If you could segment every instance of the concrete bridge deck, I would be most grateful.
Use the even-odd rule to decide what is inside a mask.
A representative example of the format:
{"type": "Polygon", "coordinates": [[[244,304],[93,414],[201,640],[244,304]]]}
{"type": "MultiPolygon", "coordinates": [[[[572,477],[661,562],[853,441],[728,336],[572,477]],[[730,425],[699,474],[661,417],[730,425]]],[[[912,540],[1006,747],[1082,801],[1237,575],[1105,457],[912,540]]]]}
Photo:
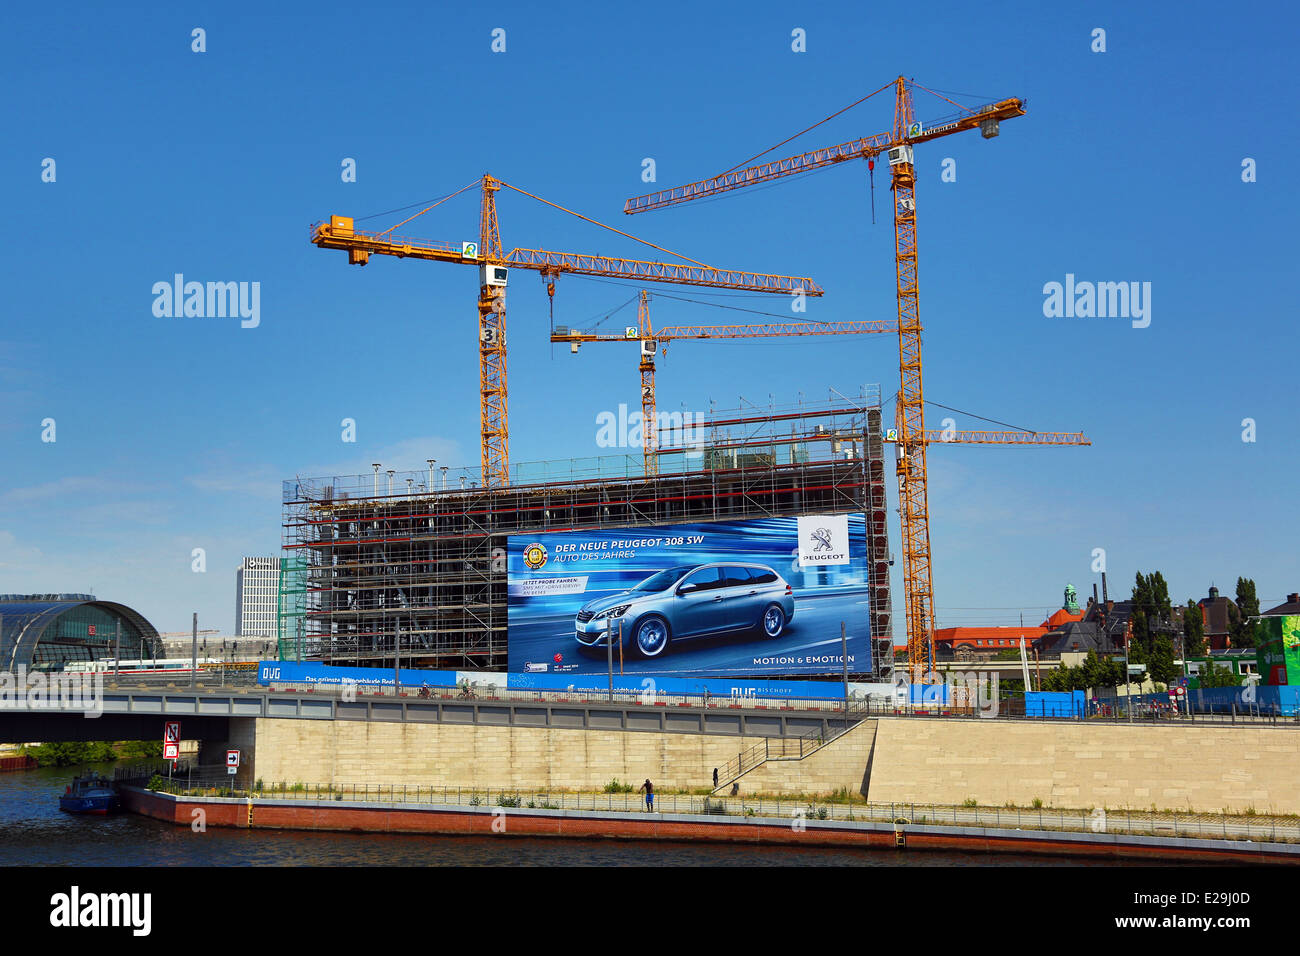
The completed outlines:
{"type": "Polygon", "coordinates": [[[0,742],[149,739],[160,738],[164,719],[181,719],[184,739],[228,739],[231,718],[284,718],[319,721],[364,721],[721,735],[741,737],[795,737],[821,730],[829,732],[837,718],[835,710],[778,709],[722,702],[708,707],[597,700],[591,695],[543,700],[456,699],[358,695],[352,700],[338,694],[272,690],[256,687],[214,688],[105,687],[101,699],[102,715],[91,719],[79,710],[57,709],[24,701],[7,701],[0,709],[0,742]]]}

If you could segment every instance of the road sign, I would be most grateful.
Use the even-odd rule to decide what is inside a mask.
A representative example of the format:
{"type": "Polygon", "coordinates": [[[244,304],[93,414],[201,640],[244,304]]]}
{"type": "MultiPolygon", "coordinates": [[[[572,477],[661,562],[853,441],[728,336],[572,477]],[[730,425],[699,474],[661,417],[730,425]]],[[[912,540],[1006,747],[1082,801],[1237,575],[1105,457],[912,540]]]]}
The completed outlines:
{"type": "Polygon", "coordinates": [[[1179,696],[1184,696],[1186,693],[1186,688],[1183,686],[1179,686],[1173,689],[1173,693],[1179,696]]]}
{"type": "Polygon", "coordinates": [[[163,755],[164,759],[174,761],[179,759],[179,743],[164,742],[163,755]]]}
{"type": "Polygon", "coordinates": [[[228,768],[238,768],[240,764],[240,751],[238,750],[232,749],[227,751],[226,758],[226,764],[228,768]]]}
{"type": "Polygon", "coordinates": [[[96,636],[96,625],[90,624],[92,625],[88,625],[88,636],[96,636]]]}
{"type": "Polygon", "coordinates": [[[170,743],[179,744],[180,738],[180,721],[169,721],[165,723],[164,744],[170,743]]]}

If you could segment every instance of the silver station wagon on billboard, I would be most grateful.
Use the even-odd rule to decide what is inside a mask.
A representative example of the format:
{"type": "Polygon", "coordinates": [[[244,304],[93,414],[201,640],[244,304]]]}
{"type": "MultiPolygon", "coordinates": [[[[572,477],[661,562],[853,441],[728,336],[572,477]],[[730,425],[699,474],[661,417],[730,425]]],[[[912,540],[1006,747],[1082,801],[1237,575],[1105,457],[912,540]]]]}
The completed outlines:
{"type": "Polygon", "coordinates": [[[581,607],[576,616],[576,639],[582,649],[604,649],[618,635],[621,623],[624,649],[648,658],[660,657],[671,644],[683,640],[755,631],[768,638],[779,637],[795,613],[791,586],[769,566],[740,562],[722,562],[676,567],[657,572],[626,591],[592,600],[581,607]]]}

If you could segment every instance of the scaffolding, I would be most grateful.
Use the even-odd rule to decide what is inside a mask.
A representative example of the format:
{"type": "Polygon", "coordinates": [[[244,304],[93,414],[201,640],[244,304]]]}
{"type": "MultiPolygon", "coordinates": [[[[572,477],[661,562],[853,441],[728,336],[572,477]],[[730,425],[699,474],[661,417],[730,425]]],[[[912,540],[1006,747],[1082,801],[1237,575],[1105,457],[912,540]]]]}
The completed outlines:
{"type": "Polygon", "coordinates": [[[657,474],[647,474],[639,439],[619,442],[637,453],[512,465],[508,487],[479,488],[477,470],[434,467],[410,473],[376,469],[372,475],[294,479],[283,483],[283,554],[279,601],[280,658],[359,666],[505,670],[507,659],[507,539],[509,535],[811,514],[863,512],[866,516],[867,574],[874,671],[863,677],[886,678],[892,670],[893,652],[881,413],[878,387],[869,387],[854,399],[837,395],[824,404],[754,407],[704,414],[660,413],[657,474]]]}

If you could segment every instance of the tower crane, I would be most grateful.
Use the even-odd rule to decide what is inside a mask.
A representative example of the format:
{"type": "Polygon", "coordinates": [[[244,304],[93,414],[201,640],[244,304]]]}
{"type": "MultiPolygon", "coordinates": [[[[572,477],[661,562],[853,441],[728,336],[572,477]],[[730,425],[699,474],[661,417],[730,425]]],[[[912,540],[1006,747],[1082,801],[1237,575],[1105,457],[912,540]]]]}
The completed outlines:
{"type": "Polygon", "coordinates": [[[481,277],[478,297],[482,479],[484,487],[501,487],[508,484],[507,358],[505,328],[505,291],[511,267],[539,272],[547,282],[547,293],[553,297],[555,280],[565,273],[760,292],[820,296],[824,291],[808,278],[717,269],[602,224],[487,174],[382,232],[373,233],[356,230],[354,218],[336,215],[311,227],[310,241],[321,249],[347,250],[349,264],[365,266],[373,254],[477,266],[481,277]],[[681,259],[680,264],[523,248],[505,252],[501,241],[495,196],[502,186],[681,259]],[[445,242],[404,238],[392,235],[395,229],[476,185],[481,187],[479,241],[445,242]]]}
{"type": "Polygon", "coordinates": [[[638,327],[627,326],[622,333],[585,332],[558,326],[552,333],[551,342],[568,342],[575,354],[581,344],[593,342],[637,342],[640,346],[639,372],[641,381],[642,434],[645,474],[650,475],[659,474],[655,371],[655,355],[659,343],[683,339],[714,339],[858,334],[891,332],[895,330],[893,321],[873,320],[818,323],[803,321],[745,325],[705,325],[664,327],[654,331],[649,316],[650,293],[643,289],[638,295],[638,327]]]}
{"type": "Polygon", "coordinates": [[[918,287],[914,145],[976,128],[986,140],[999,135],[1001,121],[1025,115],[1025,104],[1020,98],[1007,98],[971,109],[901,77],[728,171],[704,180],[629,199],[623,211],[630,215],[680,204],[824,168],[849,160],[864,159],[874,171],[874,156],[884,153],[889,164],[893,194],[900,375],[896,470],[899,484],[908,663],[913,672],[925,672],[933,660],[933,593],[928,509],[927,432],[925,427],[918,287]],[[893,130],[757,165],[748,164],[892,86],[895,93],[893,130]],[[911,86],[924,90],[958,107],[958,114],[926,126],[915,119],[911,86]]]}

